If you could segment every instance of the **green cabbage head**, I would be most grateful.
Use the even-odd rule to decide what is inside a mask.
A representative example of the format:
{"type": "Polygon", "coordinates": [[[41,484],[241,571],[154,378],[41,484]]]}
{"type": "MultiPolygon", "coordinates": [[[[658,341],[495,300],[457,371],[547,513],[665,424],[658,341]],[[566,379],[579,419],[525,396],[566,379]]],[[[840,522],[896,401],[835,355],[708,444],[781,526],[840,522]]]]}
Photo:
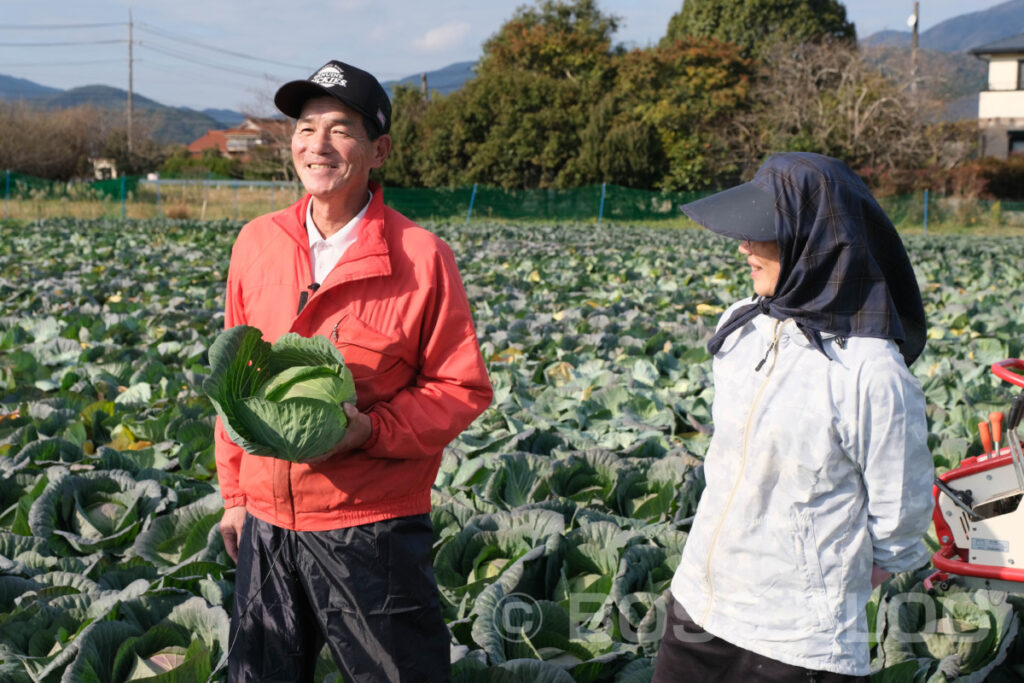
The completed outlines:
{"type": "Polygon", "coordinates": [[[347,419],[341,404],[356,402],[354,381],[339,350],[324,336],[306,338],[292,332],[282,336],[272,345],[262,339],[261,330],[250,326],[240,325],[224,331],[216,338],[209,350],[211,374],[203,383],[203,389],[213,404],[231,439],[248,453],[300,462],[328,454],[346,433],[347,419]]]}

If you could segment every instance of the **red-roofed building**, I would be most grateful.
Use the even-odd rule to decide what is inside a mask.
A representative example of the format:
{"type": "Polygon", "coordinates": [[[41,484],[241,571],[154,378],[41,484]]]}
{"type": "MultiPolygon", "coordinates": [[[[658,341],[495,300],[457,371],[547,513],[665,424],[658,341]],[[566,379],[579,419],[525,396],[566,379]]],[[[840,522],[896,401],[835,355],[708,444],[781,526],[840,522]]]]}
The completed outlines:
{"type": "Polygon", "coordinates": [[[216,149],[222,156],[239,159],[244,162],[249,160],[249,153],[254,147],[261,146],[282,147],[289,138],[291,131],[291,123],[280,119],[266,119],[249,117],[236,128],[221,130],[208,130],[206,134],[189,144],[188,149],[192,156],[199,157],[206,149],[216,149]]]}

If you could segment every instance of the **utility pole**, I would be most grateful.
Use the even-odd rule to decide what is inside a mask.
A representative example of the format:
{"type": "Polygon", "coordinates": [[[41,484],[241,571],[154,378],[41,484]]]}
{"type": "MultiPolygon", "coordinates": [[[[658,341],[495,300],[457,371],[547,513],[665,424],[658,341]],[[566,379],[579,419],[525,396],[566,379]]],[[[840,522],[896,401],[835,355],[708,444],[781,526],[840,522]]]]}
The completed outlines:
{"type": "Polygon", "coordinates": [[[128,49],[128,63],[129,67],[128,74],[127,117],[127,151],[130,158],[133,150],[133,26],[131,9],[129,7],[129,19],[128,26],[129,30],[128,49]]]}
{"type": "Polygon", "coordinates": [[[915,0],[913,13],[908,19],[908,23],[912,29],[912,43],[911,66],[911,82],[910,87],[912,95],[916,95],[918,75],[917,72],[919,11],[919,2],[915,0]]]}
{"type": "Polygon", "coordinates": [[[422,96],[424,100],[429,100],[427,85],[427,76],[425,72],[421,72],[421,90],[422,96]]]}

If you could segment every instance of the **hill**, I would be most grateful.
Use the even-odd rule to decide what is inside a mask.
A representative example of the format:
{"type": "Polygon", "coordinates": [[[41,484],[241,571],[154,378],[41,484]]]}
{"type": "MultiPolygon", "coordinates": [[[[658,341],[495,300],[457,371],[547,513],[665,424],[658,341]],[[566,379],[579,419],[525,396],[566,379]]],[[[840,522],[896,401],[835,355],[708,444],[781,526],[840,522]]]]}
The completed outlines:
{"type": "MultiPolygon", "coordinates": [[[[475,62],[471,61],[457,62],[437,70],[426,72],[428,92],[436,92],[446,95],[460,89],[465,82],[474,76],[473,69],[475,62]]],[[[396,85],[402,85],[412,87],[417,89],[421,88],[421,74],[416,74],[398,80],[388,81],[381,84],[391,93],[396,85]]]]}
{"type": "Polygon", "coordinates": [[[62,92],[58,89],[40,85],[26,79],[0,74],[0,99],[5,100],[13,100],[33,97],[62,92]]]}
{"type": "MultiPolygon", "coordinates": [[[[126,117],[127,91],[106,85],[90,85],[63,90],[41,86],[30,81],[0,75],[0,100],[22,100],[33,106],[45,109],[63,109],[81,106],[89,106],[110,111],[111,116],[126,117]],[[19,82],[8,88],[3,87],[10,82],[19,82]]],[[[188,108],[167,106],[138,94],[133,94],[133,122],[137,131],[145,131],[156,141],[163,144],[186,144],[205,134],[208,130],[224,128],[225,124],[217,118],[188,108]]]]}
{"type": "MultiPolygon", "coordinates": [[[[939,23],[919,33],[919,48],[945,52],[964,52],[978,46],[997,41],[1024,31],[1024,0],[1010,0],[984,10],[962,14],[939,23]]],[[[875,33],[861,40],[861,45],[872,46],[910,47],[912,42],[912,32],[887,30],[875,33]]],[[[922,11],[927,12],[927,6],[922,11]]]]}
{"type": "MultiPolygon", "coordinates": [[[[987,82],[987,65],[985,61],[963,52],[948,52],[926,49],[919,49],[917,64],[919,81],[926,92],[935,100],[950,101],[972,96],[985,89],[987,82]]],[[[908,80],[912,61],[911,48],[889,45],[871,45],[860,48],[867,61],[877,66],[883,73],[899,82],[908,80]]]]}

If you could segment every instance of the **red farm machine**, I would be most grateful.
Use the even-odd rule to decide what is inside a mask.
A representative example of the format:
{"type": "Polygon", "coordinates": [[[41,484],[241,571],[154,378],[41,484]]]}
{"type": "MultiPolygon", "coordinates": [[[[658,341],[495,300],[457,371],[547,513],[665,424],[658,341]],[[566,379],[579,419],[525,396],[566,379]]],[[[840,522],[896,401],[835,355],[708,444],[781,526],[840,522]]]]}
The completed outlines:
{"type": "MultiPolygon", "coordinates": [[[[955,580],[969,586],[1014,592],[1024,591],[1024,455],[1017,429],[1024,411],[1024,390],[1012,400],[1008,414],[992,413],[987,421],[979,424],[984,453],[964,459],[959,465],[936,478],[933,493],[935,500],[933,518],[940,546],[932,559],[936,570],[925,583],[930,590],[935,586],[945,589],[955,580]],[[1005,428],[1005,442],[1000,440],[1005,428]]],[[[1024,389],[1024,360],[1009,359],[992,364],[992,372],[1002,380],[1024,389]]]]}

